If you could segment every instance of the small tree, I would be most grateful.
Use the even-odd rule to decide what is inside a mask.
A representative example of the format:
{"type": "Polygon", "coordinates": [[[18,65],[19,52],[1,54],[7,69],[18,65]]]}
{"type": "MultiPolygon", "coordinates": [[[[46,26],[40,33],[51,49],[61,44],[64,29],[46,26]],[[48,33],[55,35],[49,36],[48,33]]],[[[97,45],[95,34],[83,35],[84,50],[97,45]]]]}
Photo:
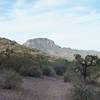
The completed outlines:
{"type": "Polygon", "coordinates": [[[89,55],[88,55],[84,58],[82,58],[80,54],[76,54],[75,57],[76,61],[80,64],[79,68],[76,70],[79,70],[85,81],[87,77],[87,68],[92,66],[96,66],[96,65],[98,61],[98,57],[97,56],[89,55]]]}
{"type": "Polygon", "coordinates": [[[82,58],[80,54],[76,54],[75,57],[77,63],[76,67],[77,65],[77,69],[74,71],[77,71],[79,73],[75,76],[77,76],[77,80],[75,82],[74,80],[74,85],[72,86],[74,86],[73,90],[74,88],[73,95],[73,100],[97,100],[93,98],[95,98],[95,90],[87,84],[86,85],[86,80],[89,73],[88,74],[88,70],[93,66],[96,66],[98,61],[98,57],[97,56],[89,55],[88,55],[84,58],[82,58]]]}

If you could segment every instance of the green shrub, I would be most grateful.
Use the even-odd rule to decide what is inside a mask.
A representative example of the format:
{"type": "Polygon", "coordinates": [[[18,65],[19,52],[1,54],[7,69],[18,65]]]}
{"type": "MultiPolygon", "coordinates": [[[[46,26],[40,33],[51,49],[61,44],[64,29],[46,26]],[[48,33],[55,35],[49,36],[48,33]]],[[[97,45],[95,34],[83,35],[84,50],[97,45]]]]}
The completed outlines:
{"type": "Polygon", "coordinates": [[[5,70],[1,71],[0,75],[1,73],[0,78],[0,84],[1,88],[8,89],[14,89],[20,87],[21,83],[22,83],[22,79],[20,75],[14,71],[10,70],[5,70]]]}
{"type": "Polygon", "coordinates": [[[64,75],[64,82],[70,82],[71,81],[70,77],[65,74],[64,75]]]}
{"type": "Polygon", "coordinates": [[[56,76],[56,74],[55,70],[51,67],[47,66],[43,66],[42,69],[43,75],[50,76],[56,76]]]}
{"type": "Polygon", "coordinates": [[[50,63],[52,67],[53,67],[56,72],[56,74],[62,76],[66,71],[69,66],[70,62],[68,62],[67,60],[63,59],[59,59],[61,58],[57,59],[53,62],[50,63]]]}
{"type": "Polygon", "coordinates": [[[20,69],[20,74],[24,76],[39,77],[41,77],[42,73],[41,69],[37,66],[32,66],[26,67],[28,66],[22,66],[20,69]]]}
{"type": "Polygon", "coordinates": [[[93,89],[86,87],[78,85],[79,86],[75,86],[74,89],[73,94],[72,98],[73,96],[73,100],[98,100],[93,98],[95,98],[95,93],[93,89]]]}
{"type": "Polygon", "coordinates": [[[63,76],[64,76],[64,82],[69,82],[73,81],[73,80],[75,77],[74,72],[70,71],[66,71],[63,76]]]}
{"type": "Polygon", "coordinates": [[[55,70],[57,75],[61,75],[62,76],[64,74],[66,70],[66,66],[60,66],[61,64],[60,65],[56,66],[58,65],[54,66],[54,70],[55,70]]]}

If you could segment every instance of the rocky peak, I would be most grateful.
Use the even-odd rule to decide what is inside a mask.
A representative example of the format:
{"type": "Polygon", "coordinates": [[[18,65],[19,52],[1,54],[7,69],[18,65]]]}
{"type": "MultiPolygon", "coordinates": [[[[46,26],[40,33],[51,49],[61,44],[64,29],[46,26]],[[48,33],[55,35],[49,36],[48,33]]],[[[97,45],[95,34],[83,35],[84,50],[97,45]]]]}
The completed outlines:
{"type": "Polygon", "coordinates": [[[31,39],[29,40],[25,43],[24,44],[25,46],[38,49],[42,50],[46,50],[55,48],[56,45],[55,45],[54,41],[51,40],[46,38],[37,38],[35,39],[31,39]]]}
{"type": "Polygon", "coordinates": [[[87,55],[98,55],[100,58],[100,52],[88,50],[89,51],[83,50],[77,50],[69,48],[64,47],[64,48],[61,47],[55,44],[54,41],[51,40],[46,38],[37,38],[35,39],[31,39],[29,40],[24,44],[26,47],[33,48],[40,50],[50,55],[54,55],[53,56],[65,58],[73,60],[74,59],[73,55],[76,54],[81,54],[83,57],[87,55]]]}

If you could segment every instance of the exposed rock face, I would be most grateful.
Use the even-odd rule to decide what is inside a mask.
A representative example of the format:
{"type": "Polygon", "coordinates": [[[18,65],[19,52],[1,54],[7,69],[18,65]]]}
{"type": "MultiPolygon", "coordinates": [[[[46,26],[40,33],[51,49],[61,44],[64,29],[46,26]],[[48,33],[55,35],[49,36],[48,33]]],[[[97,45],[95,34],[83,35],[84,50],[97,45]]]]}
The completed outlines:
{"type": "Polygon", "coordinates": [[[55,43],[51,40],[49,40],[45,38],[40,38],[36,39],[28,40],[24,45],[29,47],[39,49],[43,51],[49,51],[47,50],[52,49],[56,48],[56,47],[55,43]]]}
{"type": "Polygon", "coordinates": [[[35,48],[47,53],[51,55],[58,55],[58,53],[61,53],[62,49],[62,48],[58,46],[54,43],[55,42],[51,40],[46,38],[35,38],[37,39],[32,39],[27,41],[24,45],[31,48],[35,48]]]}
{"type": "Polygon", "coordinates": [[[49,54],[50,55],[59,57],[64,58],[68,58],[66,59],[73,60],[74,58],[74,56],[72,55],[77,54],[81,54],[83,57],[89,54],[94,55],[98,55],[100,58],[100,52],[88,50],[89,51],[81,50],[76,50],[68,48],[63,48],[55,44],[54,41],[51,40],[46,38],[38,38],[34,39],[31,39],[29,40],[25,43],[24,44],[26,47],[38,49],[44,52],[49,54]]]}

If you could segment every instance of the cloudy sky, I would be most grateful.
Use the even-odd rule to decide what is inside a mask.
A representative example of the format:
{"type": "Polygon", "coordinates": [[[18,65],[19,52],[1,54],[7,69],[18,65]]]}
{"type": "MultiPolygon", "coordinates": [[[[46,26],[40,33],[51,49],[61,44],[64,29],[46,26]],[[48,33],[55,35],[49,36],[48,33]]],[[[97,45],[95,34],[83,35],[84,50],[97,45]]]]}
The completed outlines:
{"type": "Polygon", "coordinates": [[[70,47],[76,49],[92,50],[96,50],[100,51],[100,0],[0,0],[0,37],[5,37],[10,39],[15,40],[20,43],[22,43],[26,41],[27,39],[41,37],[46,37],[51,39],[55,41],[56,43],[57,44],[61,46],[70,47]]]}

